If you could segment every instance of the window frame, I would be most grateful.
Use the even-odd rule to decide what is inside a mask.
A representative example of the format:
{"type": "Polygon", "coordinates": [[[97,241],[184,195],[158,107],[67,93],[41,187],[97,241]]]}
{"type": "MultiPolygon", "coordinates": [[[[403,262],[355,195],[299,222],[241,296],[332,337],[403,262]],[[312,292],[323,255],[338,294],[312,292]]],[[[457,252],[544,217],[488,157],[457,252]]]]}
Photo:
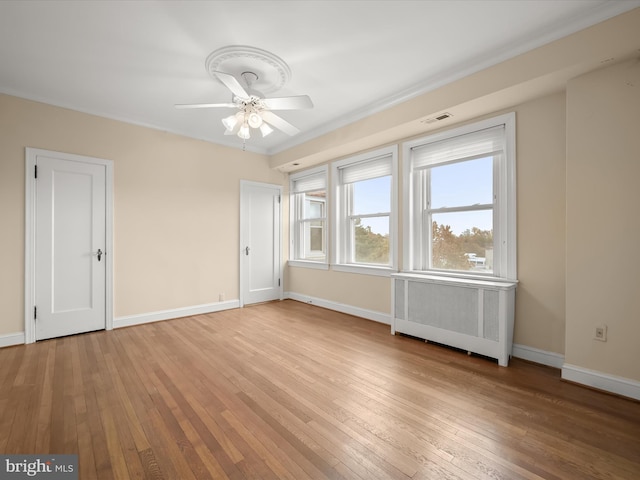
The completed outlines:
{"type": "MultiPolygon", "coordinates": [[[[403,178],[403,271],[407,272],[463,278],[474,278],[488,280],[517,280],[516,243],[516,154],[515,146],[516,124],[515,113],[511,112],[484,120],[433,134],[403,143],[403,157],[404,161],[403,178]],[[414,169],[413,149],[432,143],[499,126],[504,126],[504,152],[500,159],[493,157],[493,208],[494,268],[492,273],[486,273],[428,268],[431,254],[431,225],[425,226],[427,189],[422,182],[429,182],[430,168],[414,169]]],[[[431,166],[443,165],[457,162],[449,161],[435,164],[431,166]]]]}
{"type": "Polygon", "coordinates": [[[398,271],[397,262],[397,232],[398,226],[397,203],[398,151],[398,144],[367,152],[336,161],[331,164],[332,171],[333,217],[332,227],[331,262],[332,269],[338,271],[383,276],[388,276],[398,271]],[[369,214],[354,214],[350,209],[352,202],[352,184],[342,184],[340,170],[350,166],[379,160],[388,156],[391,164],[390,195],[390,212],[377,212],[369,214]],[[351,256],[354,252],[354,240],[352,236],[351,222],[356,218],[369,218],[382,216],[388,213],[389,220],[389,265],[356,263],[351,256]]]}
{"type": "MultiPolygon", "coordinates": [[[[300,219],[297,221],[301,222],[305,232],[304,235],[305,241],[304,250],[305,254],[304,258],[309,261],[314,261],[313,256],[315,252],[322,252],[322,250],[312,250],[311,245],[312,241],[311,236],[311,232],[315,229],[322,228],[321,237],[322,244],[324,247],[325,260],[328,254],[326,239],[327,215],[327,199],[326,195],[324,199],[317,199],[307,197],[303,201],[311,204],[316,203],[321,205],[321,215],[316,217],[312,217],[300,219]],[[323,221],[325,225],[320,227],[313,225],[313,222],[323,221]]],[[[307,209],[306,203],[303,209],[307,209]]],[[[314,192],[304,192],[305,194],[314,192]]]]}
{"type": "Polygon", "coordinates": [[[289,179],[289,206],[290,228],[290,247],[288,264],[293,266],[328,270],[329,266],[329,248],[327,231],[329,224],[329,207],[331,203],[328,179],[328,165],[314,168],[290,174],[289,179]],[[307,238],[302,232],[303,228],[310,231],[312,221],[324,221],[322,240],[326,250],[324,259],[316,260],[309,258],[299,258],[301,252],[308,254],[306,241],[302,244],[303,239],[307,238]],[[320,217],[307,218],[299,217],[305,210],[306,193],[325,190],[324,207],[324,216],[320,217]],[[324,188],[299,192],[295,192],[295,183],[307,177],[323,177],[324,183],[324,188]]]}

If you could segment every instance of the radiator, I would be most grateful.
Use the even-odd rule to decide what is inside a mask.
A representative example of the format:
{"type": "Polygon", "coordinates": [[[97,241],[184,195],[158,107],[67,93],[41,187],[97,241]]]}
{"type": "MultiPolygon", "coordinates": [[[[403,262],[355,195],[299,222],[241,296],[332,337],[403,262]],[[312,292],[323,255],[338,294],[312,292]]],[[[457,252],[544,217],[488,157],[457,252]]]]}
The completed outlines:
{"type": "Polygon", "coordinates": [[[427,275],[399,273],[392,275],[392,309],[393,315],[391,329],[392,334],[403,333],[497,359],[500,366],[507,366],[512,349],[516,282],[495,281],[453,278],[427,275]]]}

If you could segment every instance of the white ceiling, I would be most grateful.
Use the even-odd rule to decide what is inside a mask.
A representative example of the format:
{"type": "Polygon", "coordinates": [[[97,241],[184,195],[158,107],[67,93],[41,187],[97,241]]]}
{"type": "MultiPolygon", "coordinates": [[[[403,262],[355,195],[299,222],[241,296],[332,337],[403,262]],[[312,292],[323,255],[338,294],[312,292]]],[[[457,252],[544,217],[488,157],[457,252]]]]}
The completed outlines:
{"type": "Polygon", "coordinates": [[[309,95],[315,104],[314,110],[284,111],[279,114],[302,131],[294,138],[277,131],[265,139],[253,134],[245,148],[270,155],[504,60],[639,6],[639,0],[597,0],[341,1],[13,1],[0,1],[0,92],[222,144],[242,148],[242,140],[235,136],[225,136],[220,120],[230,112],[226,109],[176,110],[173,104],[230,102],[230,94],[222,84],[213,80],[205,69],[205,60],[212,51],[230,45],[244,45],[264,49],[282,58],[291,67],[292,79],[280,90],[267,96],[309,95]]]}

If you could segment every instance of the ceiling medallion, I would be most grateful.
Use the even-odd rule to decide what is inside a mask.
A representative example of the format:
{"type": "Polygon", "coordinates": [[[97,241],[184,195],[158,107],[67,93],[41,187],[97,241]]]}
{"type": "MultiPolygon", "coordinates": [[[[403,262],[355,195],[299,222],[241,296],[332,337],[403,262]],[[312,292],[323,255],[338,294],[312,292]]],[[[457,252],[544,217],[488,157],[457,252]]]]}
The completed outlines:
{"type": "Polygon", "coordinates": [[[243,143],[251,137],[251,129],[259,130],[264,138],[276,129],[290,136],[300,133],[299,129],[274,112],[280,110],[296,110],[313,108],[313,103],[309,95],[298,95],[279,97],[265,97],[265,93],[272,92],[281,88],[288,82],[291,76],[291,71],[285,62],[277,56],[263,50],[246,46],[230,46],[216,50],[207,57],[205,64],[208,72],[213,79],[223,84],[231,94],[231,102],[216,103],[175,104],[176,108],[234,108],[237,112],[222,119],[226,135],[236,135],[243,140],[243,143]]]}
{"type": "Polygon", "coordinates": [[[215,72],[223,72],[232,75],[236,78],[242,78],[242,74],[246,72],[253,72],[257,77],[250,87],[263,94],[267,94],[277,91],[287,84],[291,77],[291,70],[284,60],[269,52],[255,47],[240,45],[233,45],[220,48],[211,53],[204,62],[208,73],[215,81],[220,81],[215,72]]]}

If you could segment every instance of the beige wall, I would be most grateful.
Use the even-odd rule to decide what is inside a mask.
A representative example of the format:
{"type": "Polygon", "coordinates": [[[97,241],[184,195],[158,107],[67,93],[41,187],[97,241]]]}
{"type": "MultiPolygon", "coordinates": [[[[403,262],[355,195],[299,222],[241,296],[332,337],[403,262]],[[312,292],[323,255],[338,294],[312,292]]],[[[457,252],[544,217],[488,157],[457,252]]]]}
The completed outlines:
{"type": "Polygon", "coordinates": [[[566,363],[622,377],[640,380],[640,211],[640,62],[632,60],[573,79],[567,86],[567,320],[566,363]],[[604,343],[593,339],[595,325],[608,325],[608,341],[604,343]]]}
{"type": "Polygon", "coordinates": [[[565,93],[559,93],[517,106],[517,113],[517,239],[518,280],[514,342],[520,344],[550,352],[563,353],[565,340],[565,126],[565,93]]]}
{"type": "Polygon", "coordinates": [[[387,314],[390,312],[391,298],[390,278],[386,277],[341,272],[330,270],[320,270],[301,267],[288,267],[288,284],[284,286],[289,292],[321,299],[374,312],[387,314]]]}
{"type": "Polygon", "coordinates": [[[108,159],[114,161],[114,313],[116,317],[217,302],[221,292],[229,300],[238,298],[239,270],[239,187],[241,179],[279,184],[284,182],[283,175],[269,168],[267,157],[179,136],[0,94],[0,266],[0,335],[24,331],[23,297],[24,293],[24,246],[25,146],[108,159]]]}
{"type": "MultiPolygon", "coordinates": [[[[519,105],[508,111],[516,111],[517,135],[518,266],[518,280],[514,342],[554,353],[564,353],[565,308],[565,95],[561,92],[519,105]]],[[[390,314],[390,278],[290,267],[286,288],[290,291],[385,314],[390,314]]],[[[398,201],[402,202],[401,190],[398,201]]]]}

